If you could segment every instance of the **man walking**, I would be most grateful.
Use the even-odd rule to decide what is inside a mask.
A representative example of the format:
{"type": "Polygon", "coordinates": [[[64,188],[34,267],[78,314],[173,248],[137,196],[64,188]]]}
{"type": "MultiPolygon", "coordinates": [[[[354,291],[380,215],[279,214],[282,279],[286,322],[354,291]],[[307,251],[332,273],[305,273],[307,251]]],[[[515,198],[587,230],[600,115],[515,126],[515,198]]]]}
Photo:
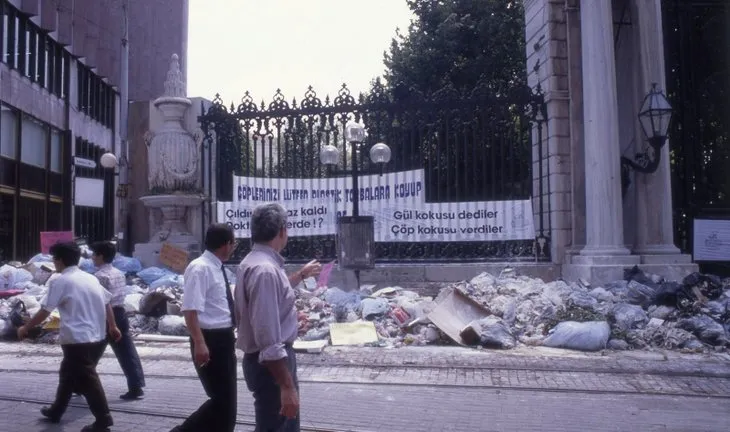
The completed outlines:
{"type": "Polygon", "coordinates": [[[113,314],[110,304],[111,294],[103,288],[95,277],[81,270],[77,266],[81,255],[79,247],[74,243],[57,243],[49,249],[57,272],[62,274],[50,283],[47,295],[41,301],[42,309],[26,324],[18,329],[18,336],[22,341],[27,335],[28,331],[45,321],[53,310],[57,308],[60,314],[60,342],[63,354],[59,372],[59,382],[54,403],[40,410],[42,414],[51,423],[58,423],[67,408],[74,390],[84,396],[95,419],[94,423],[83,428],[82,432],[108,431],[113,422],[103,388],[96,370],[97,365],[106,347],[106,336],[107,326],[112,340],[119,340],[121,334],[115,323],[113,314]]]}
{"type": "Polygon", "coordinates": [[[129,330],[129,320],[124,305],[124,291],[126,287],[126,279],[124,274],[111,265],[116,255],[116,248],[113,243],[106,241],[92,244],[90,248],[93,254],[92,259],[95,266],[99,269],[95,274],[102,286],[111,293],[112,297],[110,302],[117,326],[121,333],[121,340],[109,342],[127,380],[128,392],[119,397],[123,400],[133,400],[142,398],[144,394],[143,389],[145,382],[143,368],[133,340],[129,330]]]}
{"type": "Polygon", "coordinates": [[[190,334],[191,353],[198,376],[209,399],[204,403],[182,424],[174,428],[171,432],[197,432],[201,431],[232,432],[235,428],[237,409],[237,381],[233,305],[233,298],[229,282],[222,263],[229,258],[235,247],[235,240],[233,230],[227,224],[214,224],[208,228],[205,239],[206,251],[187,266],[184,276],[184,291],[182,308],[186,324],[190,334]]]}
{"type": "Polygon", "coordinates": [[[295,308],[295,294],[293,288],[303,280],[320,272],[322,266],[316,261],[312,261],[291,276],[287,276],[284,269],[284,260],[280,253],[287,244],[287,211],[278,204],[265,204],[254,209],[251,218],[251,237],[253,244],[252,250],[241,263],[238,269],[235,295],[239,337],[237,345],[244,353],[243,370],[248,389],[253,393],[257,432],[300,432],[299,395],[295,353],[292,346],[298,334],[297,312],[295,308]]]}

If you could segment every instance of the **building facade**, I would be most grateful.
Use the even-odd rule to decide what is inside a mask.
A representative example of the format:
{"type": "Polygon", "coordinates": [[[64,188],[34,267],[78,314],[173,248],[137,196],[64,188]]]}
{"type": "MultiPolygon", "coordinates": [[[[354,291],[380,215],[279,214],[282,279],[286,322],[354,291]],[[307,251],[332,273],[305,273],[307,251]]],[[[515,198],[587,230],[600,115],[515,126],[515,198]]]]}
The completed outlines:
{"type": "Polygon", "coordinates": [[[665,31],[663,8],[668,3],[661,0],[525,0],[528,70],[534,71],[528,76],[532,86],[540,85],[545,90],[548,116],[548,156],[542,161],[550,175],[550,219],[553,261],[562,266],[562,276],[573,280],[583,278],[594,281],[616,280],[623,277],[623,269],[637,265],[644,269],[675,279],[697,268],[690,255],[676,247],[675,237],[670,152],[678,143],[672,142],[671,130],[669,143],[651,156],[659,158],[658,168],[652,173],[629,172],[630,187],[626,188],[621,158],[632,158],[649,147],[638,116],[644,98],[654,86],[667,94],[667,69],[665,59],[665,31]],[[533,70],[535,63],[543,66],[533,70]]]}
{"type": "Polygon", "coordinates": [[[0,0],[0,173],[0,261],[28,259],[39,251],[41,231],[74,231],[74,235],[91,240],[112,239],[116,234],[118,204],[115,195],[118,181],[114,171],[101,168],[100,157],[107,152],[120,153],[120,86],[122,78],[122,44],[126,14],[129,52],[128,84],[130,100],[150,100],[162,93],[170,53],[177,52],[186,60],[188,1],[182,0],[0,0]]]}

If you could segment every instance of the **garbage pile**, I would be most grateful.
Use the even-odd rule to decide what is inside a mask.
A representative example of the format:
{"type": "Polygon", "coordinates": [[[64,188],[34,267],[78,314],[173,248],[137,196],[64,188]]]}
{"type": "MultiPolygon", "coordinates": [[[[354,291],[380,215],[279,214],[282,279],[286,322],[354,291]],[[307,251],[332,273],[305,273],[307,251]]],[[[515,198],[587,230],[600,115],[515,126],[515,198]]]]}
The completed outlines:
{"type": "MultiPolygon", "coordinates": [[[[300,340],[306,343],[320,341],[325,345],[329,343],[397,347],[406,345],[451,344],[507,349],[521,345],[537,345],[586,351],[661,348],[697,352],[726,349],[729,345],[730,329],[730,279],[696,273],[679,282],[667,281],[634,268],[626,270],[624,279],[596,287],[581,282],[571,283],[560,280],[550,283],[509,272],[496,276],[484,273],[467,282],[444,285],[435,299],[398,287],[389,287],[373,291],[375,286],[367,286],[358,291],[345,291],[335,287],[319,286],[314,279],[305,280],[296,290],[300,340]],[[346,337],[335,336],[335,331],[342,331],[346,337]]],[[[180,309],[184,277],[169,270],[156,267],[143,268],[136,259],[118,255],[112,264],[127,274],[127,285],[124,305],[130,316],[130,328],[135,333],[187,336],[187,331],[180,309]]],[[[0,267],[0,338],[12,339],[21,316],[31,316],[39,310],[40,302],[53,278],[53,265],[48,255],[38,255],[25,264],[13,263],[0,267]]],[[[57,339],[58,315],[52,315],[35,336],[37,342],[55,343],[57,339]]],[[[96,271],[90,259],[83,257],[79,268],[91,273],[96,271]]],[[[229,272],[229,281],[235,276],[229,272]]]]}

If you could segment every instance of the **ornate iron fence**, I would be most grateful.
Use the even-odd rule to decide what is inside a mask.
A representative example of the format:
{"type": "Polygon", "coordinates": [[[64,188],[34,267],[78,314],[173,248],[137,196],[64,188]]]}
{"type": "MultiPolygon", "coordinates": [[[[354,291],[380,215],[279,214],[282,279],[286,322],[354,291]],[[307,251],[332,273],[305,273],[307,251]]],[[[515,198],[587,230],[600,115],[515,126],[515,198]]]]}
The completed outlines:
{"type": "MultiPolygon", "coordinates": [[[[344,84],[333,99],[328,96],[322,100],[310,86],[300,102],[289,102],[279,90],[270,103],[257,104],[247,91],[239,104],[226,107],[219,94],[199,118],[204,135],[204,153],[215,159],[213,199],[219,201],[230,201],[233,197],[233,175],[276,178],[327,178],[327,168],[318,162],[320,149],[328,143],[346,149],[343,130],[349,120],[362,121],[368,130],[368,143],[385,142],[392,148],[392,159],[384,171],[393,173],[423,168],[426,203],[521,200],[533,197],[533,149],[543,150],[542,136],[536,141],[532,134],[543,126],[535,122],[544,109],[544,100],[540,90],[536,94],[526,87],[514,88],[510,94],[495,94],[485,82],[464,93],[449,87],[429,95],[415,93],[394,100],[383,85],[376,81],[370,93],[356,99],[344,84]]],[[[535,240],[471,242],[376,243],[378,261],[476,261],[549,260],[549,247],[544,246],[549,235],[540,222],[538,229],[539,246],[535,240]]],[[[335,257],[335,236],[290,237],[285,253],[290,260],[326,259],[335,257]]],[[[233,259],[238,259],[249,250],[248,242],[242,242],[233,259]]],[[[371,170],[370,161],[360,157],[361,170],[371,170]]],[[[542,223],[544,207],[540,202],[535,219],[542,223]]],[[[344,152],[342,163],[348,169],[349,159],[344,152]]]]}
{"type": "MultiPolygon", "coordinates": [[[[726,216],[730,213],[730,176],[726,173],[730,161],[730,83],[730,59],[727,48],[730,41],[730,4],[725,0],[663,0],[664,35],[667,57],[667,83],[668,93],[673,102],[675,114],[670,133],[675,229],[675,241],[684,252],[693,253],[693,220],[709,215],[726,216]]],[[[725,274],[729,271],[727,266],[703,264],[703,270],[725,274]]]]}

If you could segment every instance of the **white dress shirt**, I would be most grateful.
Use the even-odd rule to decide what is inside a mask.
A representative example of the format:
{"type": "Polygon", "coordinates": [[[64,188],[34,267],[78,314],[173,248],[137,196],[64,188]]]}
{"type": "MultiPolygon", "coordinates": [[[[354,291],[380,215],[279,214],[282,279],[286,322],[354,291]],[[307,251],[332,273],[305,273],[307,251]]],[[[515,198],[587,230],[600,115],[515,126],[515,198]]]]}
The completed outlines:
{"type": "Polygon", "coordinates": [[[60,341],[61,345],[100,342],[106,338],[106,307],[112,296],[99,282],[96,277],[81,270],[76,266],[71,266],[62,271],[60,275],[51,282],[47,294],[41,301],[41,307],[49,313],[58,308],[60,316],[60,341]]]}
{"type": "Polygon", "coordinates": [[[232,323],[226,290],[231,288],[226,286],[222,268],[223,262],[212,253],[206,250],[202,255],[191,262],[187,267],[184,274],[184,291],[181,311],[197,311],[200,328],[209,330],[231,328],[232,323]]]}

